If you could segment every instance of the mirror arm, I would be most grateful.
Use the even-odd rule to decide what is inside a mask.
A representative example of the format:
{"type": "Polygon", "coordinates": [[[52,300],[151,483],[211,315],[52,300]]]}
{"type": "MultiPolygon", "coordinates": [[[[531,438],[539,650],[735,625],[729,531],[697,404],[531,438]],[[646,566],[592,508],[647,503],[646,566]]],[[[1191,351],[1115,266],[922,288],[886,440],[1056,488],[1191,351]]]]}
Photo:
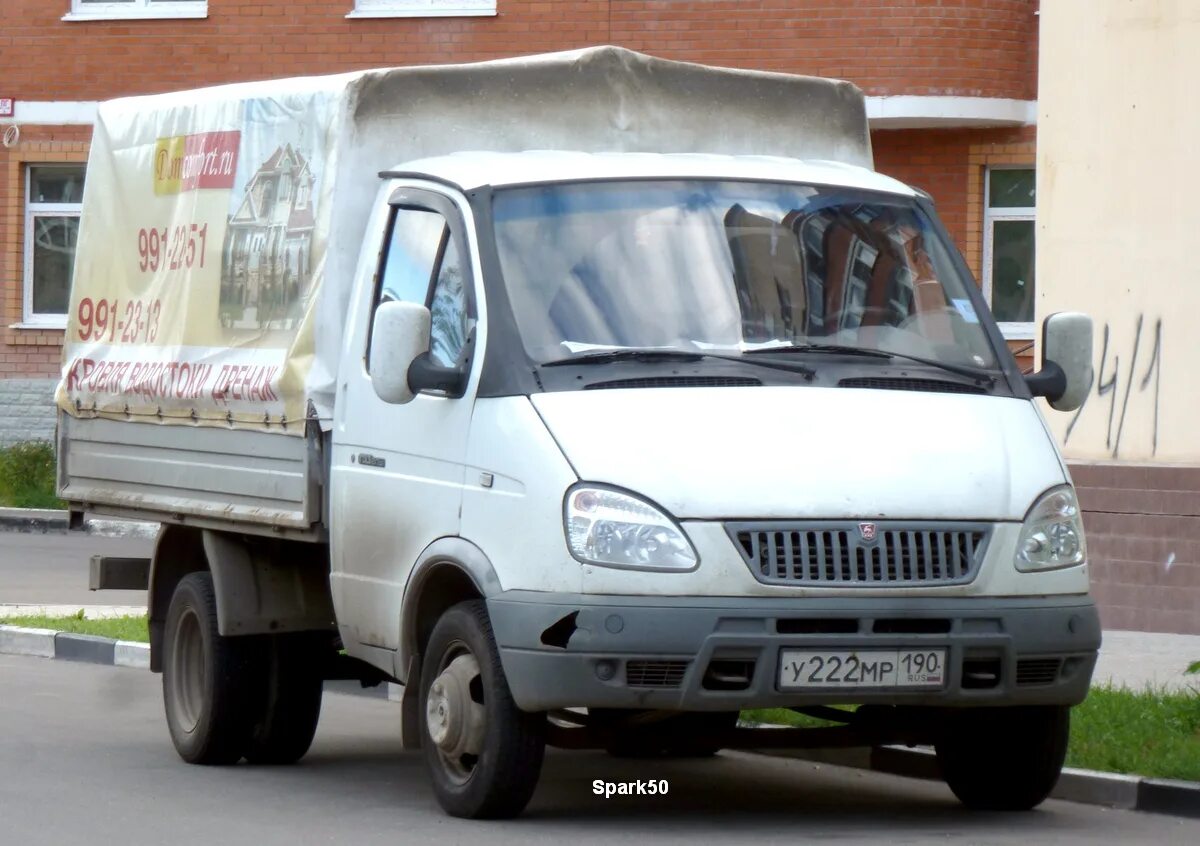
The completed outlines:
{"type": "Polygon", "coordinates": [[[1044,397],[1052,402],[1056,401],[1064,395],[1067,389],[1067,378],[1063,369],[1056,362],[1047,360],[1038,372],[1025,377],[1026,384],[1032,395],[1044,397]]]}
{"type": "Polygon", "coordinates": [[[465,390],[465,372],[458,368],[448,368],[435,364],[428,352],[416,357],[407,373],[409,388],[414,394],[424,391],[441,391],[452,397],[461,397],[465,390]]]}

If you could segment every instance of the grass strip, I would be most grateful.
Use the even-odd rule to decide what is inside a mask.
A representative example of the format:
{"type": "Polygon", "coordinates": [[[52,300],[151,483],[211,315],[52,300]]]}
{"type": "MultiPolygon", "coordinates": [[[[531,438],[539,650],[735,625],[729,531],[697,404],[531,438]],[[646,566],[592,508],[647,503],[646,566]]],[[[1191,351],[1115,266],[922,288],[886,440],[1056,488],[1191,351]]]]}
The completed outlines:
{"type": "MultiPolygon", "coordinates": [[[[1133,690],[1126,688],[1094,687],[1083,704],[1072,710],[1071,734],[1066,765],[1070,767],[1151,777],[1200,781],[1200,692],[1171,692],[1155,689],[1133,690]]],[[[753,722],[810,728],[832,724],[784,709],[761,709],[742,712],[743,719],[753,722]]]]}
{"type": "Polygon", "coordinates": [[[60,509],[66,506],[56,495],[56,461],[53,445],[47,442],[31,441],[0,449],[0,507],[60,509]]]}
{"type": "Polygon", "coordinates": [[[1071,741],[1067,761],[1068,766],[1153,777],[1200,781],[1200,695],[1196,692],[1170,692],[1148,688],[1139,691],[1123,688],[1100,687],[1093,689],[1086,701],[1072,711],[1071,741]]]}
{"type": "Polygon", "coordinates": [[[15,616],[0,619],[0,624],[53,630],[57,631],[101,636],[126,641],[149,642],[147,618],[143,616],[118,617],[102,619],[82,619],[78,617],[15,616]]]}

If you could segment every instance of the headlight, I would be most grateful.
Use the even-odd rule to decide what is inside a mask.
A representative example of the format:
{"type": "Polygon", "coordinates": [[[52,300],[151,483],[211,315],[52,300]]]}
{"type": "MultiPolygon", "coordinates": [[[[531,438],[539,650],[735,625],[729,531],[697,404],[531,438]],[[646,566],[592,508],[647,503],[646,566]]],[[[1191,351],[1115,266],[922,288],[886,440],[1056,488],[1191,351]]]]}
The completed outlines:
{"type": "Polygon", "coordinates": [[[581,562],[612,567],[680,571],[690,571],[698,565],[698,556],[680,527],[658,508],[632,495],[605,488],[590,486],[578,486],[567,492],[564,514],[565,528],[569,548],[573,556],[581,562]]]}
{"type": "Polygon", "coordinates": [[[1017,547],[1016,568],[1022,571],[1034,571],[1074,566],[1086,561],[1086,546],[1080,510],[1074,490],[1069,486],[1062,486],[1050,490],[1041,496],[1030,510],[1023,524],[1017,547]]]}

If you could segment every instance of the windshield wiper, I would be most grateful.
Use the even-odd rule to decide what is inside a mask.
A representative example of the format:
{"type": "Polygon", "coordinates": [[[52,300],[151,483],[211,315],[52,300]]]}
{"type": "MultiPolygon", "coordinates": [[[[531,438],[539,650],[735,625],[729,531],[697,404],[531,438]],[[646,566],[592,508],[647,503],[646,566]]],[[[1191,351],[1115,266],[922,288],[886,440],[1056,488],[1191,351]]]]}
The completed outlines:
{"type": "Polygon", "coordinates": [[[981,382],[994,384],[996,378],[993,372],[985,369],[953,364],[903,353],[836,344],[802,344],[746,350],[745,355],[787,354],[798,353],[827,353],[869,357],[890,360],[898,358],[934,367],[981,382]]]}
{"type": "Polygon", "coordinates": [[[622,361],[635,361],[647,363],[666,362],[695,362],[705,359],[715,359],[798,373],[810,379],[815,375],[815,371],[807,366],[775,361],[748,359],[741,355],[729,355],[707,352],[667,349],[630,349],[596,351],[544,362],[539,366],[548,367],[600,364],[622,361]]]}

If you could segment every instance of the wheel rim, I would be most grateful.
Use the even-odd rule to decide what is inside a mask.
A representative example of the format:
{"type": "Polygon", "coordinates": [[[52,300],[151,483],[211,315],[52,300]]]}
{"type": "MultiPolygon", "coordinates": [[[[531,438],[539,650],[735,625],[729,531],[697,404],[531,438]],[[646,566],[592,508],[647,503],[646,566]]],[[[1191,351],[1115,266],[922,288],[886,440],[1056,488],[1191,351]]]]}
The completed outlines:
{"type": "Polygon", "coordinates": [[[455,783],[462,784],[471,778],[481,753],[486,732],[486,711],[483,694],[484,687],[478,661],[465,644],[455,643],[448,648],[439,663],[439,673],[432,683],[427,696],[425,714],[426,729],[446,773],[455,783]]]}
{"type": "Polygon", "coordinates": [[[187,609],[181,615],[177,624],[173,641],[172,660],[173,673],[171,681],[172,699],[172,713],[175,723],[184,731],[189,733],[195,730],[202,712],[205,684],[205,671],[203,657],[203,642],[199,620],[193,609],[187,609]]]}

